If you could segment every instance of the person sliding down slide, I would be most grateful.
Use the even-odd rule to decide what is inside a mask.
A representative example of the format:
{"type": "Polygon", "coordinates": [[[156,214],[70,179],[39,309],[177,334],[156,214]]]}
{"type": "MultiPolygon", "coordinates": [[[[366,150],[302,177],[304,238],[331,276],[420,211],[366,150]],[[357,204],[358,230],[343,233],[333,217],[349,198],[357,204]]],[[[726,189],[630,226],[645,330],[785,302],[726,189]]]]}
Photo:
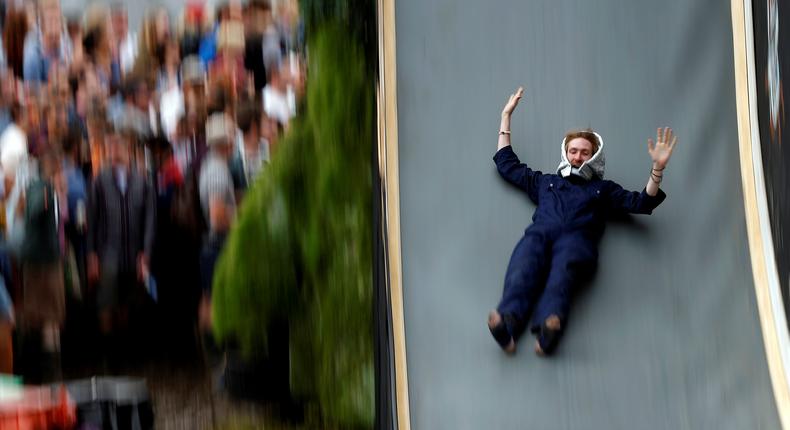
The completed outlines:
{"type": "Polygon", "coordinates": [[[551,354],[556,348],[568,318],[571,295],[575,288],[590,278],[597,264],[598,244],[604,230],[606,218],[615,211],[649,215],[667,196],[659,187],[666,167],[678,140],[669,127],[658,128],[656,140],[648,139],[648,152],[653,163],[646,187],[640,192],[627,191],[615,182],[603,179],[605,163],[602,138],[598,133],[588,129],[568,132],[562,142],[560,163],[555,174],[546,174],[533,170],[519,160],[511,147],[510,117],[523,95],[523,88],[519,88],[509,99],[502,112],[497,151],[493,158],[499,173],[505,180],[524,191],[537,206],[532,222],[514,249],[507,269],[501,302],[488,316],[488,326],[494,338],[506,353],[515,353],[517,340],[527,327],[538,337],[534,348],[538,355],[551,354]]]}

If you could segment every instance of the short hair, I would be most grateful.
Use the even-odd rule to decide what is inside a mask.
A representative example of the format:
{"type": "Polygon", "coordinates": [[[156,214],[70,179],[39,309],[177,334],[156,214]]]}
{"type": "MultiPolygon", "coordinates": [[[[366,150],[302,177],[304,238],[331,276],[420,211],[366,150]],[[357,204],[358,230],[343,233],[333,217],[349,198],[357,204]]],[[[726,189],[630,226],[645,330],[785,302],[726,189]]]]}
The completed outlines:
{"type": "Polygon", "coordinates": [[[262,110],[259,104],[253,100],[247,100],[249,101],[242,102],[236,114],[237,118],[237,124],[240,130],[245,134],[251,130],[252,126],[256,124],[260,127],[262,110]]]}
{"type": "Polygon", "coordinates": [[[271,11],[271,5],[270,1],[266,0],[250,0],[247,6],[249,10],[250,9],[255,9],[263,11],[271,11]]]}
{"type": "Polygon", "coordinates": [[[232,96],[229,89],[224,86],[225,85],[217,84],[211,90],[209,96],[209,100],[207,108],[209,115],[226,111],[228,106],[232,103],[232,96]]]}
{"type": "Polygon", "coordinates": [[[110,9],[111,13],[121,13],[128,14],[128,10],[124,2],[119,0],[118,1],[114,1],[109,4],[110,9]]]}
{"type": "MultiPolygon", "coordinates": [[[[572,130],[566,133],[564,139],[565,144],[576,138],[583,138],[587,140],[591,143],[592,147],[592,154],[596,154],[601,145],[598,135],[590,128],[586,128],[584,129],[572,130]]],[[[565,149],[567,152],[567,147],[565,149]]]]}
{"type": "Polygon", "coordinates": [[[82,131],[77,124],[69,124],[68,130],[64,136],[62,136],[62,149],[64,153],[68,154],[72,154],[79,149],[83,138],[82,131]]]}

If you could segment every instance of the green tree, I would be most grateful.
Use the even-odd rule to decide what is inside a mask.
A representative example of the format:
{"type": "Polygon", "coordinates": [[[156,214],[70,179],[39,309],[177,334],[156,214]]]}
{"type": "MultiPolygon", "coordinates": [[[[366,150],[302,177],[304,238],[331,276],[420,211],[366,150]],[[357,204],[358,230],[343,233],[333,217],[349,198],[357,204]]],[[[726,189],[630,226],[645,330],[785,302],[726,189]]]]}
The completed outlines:
{"type": "Polygon", "coordinates": [[[266,353],[266,334],[271,322],[284,317],[289,320],[292,342],[292,391],[317,399],[321,416],[326,422],[350,426],[372,427],[374,417],[374,393],[372,323],[372,179],[371,152],[375,137],[375,112],[374,85],[364,50],[341,24],[327,24],[313,34],[308,43],[310,60],[304,113],[294,120],[270,165],[248,192],[215,271],[213,302],[216,335],[221,339],[235,339],[250,355],[266,353]]]}

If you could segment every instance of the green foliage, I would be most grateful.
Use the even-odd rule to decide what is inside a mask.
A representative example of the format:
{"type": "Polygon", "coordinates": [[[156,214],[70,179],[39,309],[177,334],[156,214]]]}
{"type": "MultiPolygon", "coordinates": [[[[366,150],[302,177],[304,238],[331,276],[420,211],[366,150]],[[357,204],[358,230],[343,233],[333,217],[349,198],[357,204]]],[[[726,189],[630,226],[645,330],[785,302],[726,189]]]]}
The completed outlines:
{"type": "Polygon", "coordinates": [[[371,153],[375,137],[374,81],[370,77],[363,51],[340,25],[327,25],[309,43],[310,68],[304,115],[295,120],[284,139],[279,143],[272,163],[248,192],[215,271],[213,296],[215,331],[219,338],[235,338],[250,354],[266,350],[266,334],[271,321],[286,315],[291,325],[293,389],[318,399],[322,417],[329,423],[353,426],[372,427],[374,416],[372,281],[372,178],[371,153]]]}
{"type": "Polygon", "coordinates": [[[345,31],[360,44],[365,55],[368,67],[372,70],[377,64],[377,57],[376,0],[299,0],[301,12],[308,37],[324,26],[328,22],[338,23],[343,26],[345,31]]]}

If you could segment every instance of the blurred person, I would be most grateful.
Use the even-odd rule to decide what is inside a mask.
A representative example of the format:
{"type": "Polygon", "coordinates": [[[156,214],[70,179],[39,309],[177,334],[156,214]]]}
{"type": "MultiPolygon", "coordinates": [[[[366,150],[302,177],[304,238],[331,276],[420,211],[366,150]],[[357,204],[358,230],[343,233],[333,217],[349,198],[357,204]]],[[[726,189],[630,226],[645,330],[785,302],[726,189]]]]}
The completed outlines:
{"type": "Polygon", "coordinates": [[[22,127],[27,137],[27,148],[32,157],[37,157],[41,149],[47,144],[46,131],[46,122],[43,116],[45,103],[44,100],[46,98],[41,95],[43,91],[40,86],[29,86],[25,99],[22,127]]]}
{"type": "MultiPolygon", "coordinates": [[[[205,68],[197,56],[189,56],[184,59],[181,66],[182,86],[185,113],[193,112],[196,115],[206,115],[206,110],[208,89],[205,68]]],[[[202,129],[204,122],[201,122],[198,128],[202,129]]]]}
{"type": "Polygon", "coordinates": [[[268,0],[250,0],[247,6],[247,10],[244,15],[245,43],[244,64],[246,69],[253,73],[254,87],[256,93],[266,85],[266,69],[263,54],[263,40],[265,31],[269,27],[272,20],[271,11],[271,6],[268,0]]]}
{"type": "Polygon", "coordinates": [[[20,303],[20,313],[24,321],[24,329],[37,331],[41,333],[43,355],[41,359],[42,383],[60,379],[60,331],[66,316],[65,292],[60,229],[65,211],[65,191],[60,158],[55,150],[42,155],[39,159],[39,172],[28,184],[20,202],[24,216],[24,236],[21,253],[22,271],[22,299],[20,303]]]}
{"type": "Polygon", "coordinates": [[[9,69],[2,69],[0,72],[0,136],[5,131],[6,127],[12,123],[11,110],[12,106],[16,103],[16,84],[17,82],[11,70],[9,69]]]}
{"type": "Polygon", "coordinates": [[[86,28],[83,43],[86,65],[92,72],[102,89],[102,93],[106,95],[111,93],[113,88],[119,87],[121,80],[121,72],[118,58],[113,55],[113,40],[112,29],[109,12],[106,8],[95,7],[91,10],[90,23],[86,28]]]}
{"type": "Polygon", "coordinates": [[[154,164],[156,167],[156,174],[157,194],[165,204],[163,204],[164,214],[169,214],[169,204],[175,190],[182,186],[184,182],[183,173],[177,162],[172,145],[165,138],[159,137],[151,140],[148,147],[150,147],[154,158],[154,164]]]}
{"type": "Polygon", "coordinates": [[[173,148],[168,141],[160,136],[149,141],[147,146],[152,150],[157,168],[156,176],[157,192],[157,230],[151,263],[151,270],[159,288],[158,307],[163,318],[163,323],[158,331],[167,340],[163,349],[170,359],[194,359],[195,347],[195,324],[200,294],[200,282],[198,261],[199,255],[199,244],[191,241],[188,233],[180,227],[172,216],[173,208],[177,195],[184,191],[184,178],[173,154],[173,148]]]}
{"type": "Polygon", "coordinates": [[[278,9],[276,26],[282,39],[283,50],[285,53],[298,52],[303,52],[304,48],[304,22],[300,19],[298,0],[283,0],[278,3],[278,9]]]}
{"type": "Polygon", "coordinates": [[[236,132],[236,126],[229,115],[219,112],[211,115],[206,122],[206,141],[209,151],[200,169],[199,178],[199,189],[200,203],[203,215],[208,224],[208,232],[204,240],[201,253],[201,272],[203,295],[200,312],[202,329],[211,329],[210,308],[211,286],[215,264],[235,217],[236,211],[235,192],[229,166],[229,161],[232,154],[236,132]]]}
{"type": "Polygon", "coordinates": [[[205,73],[202,65],[197,57],[188,57],[182,62],[179,73],[180,85],[172,87],[161,94],[159,108],[163,133],[171,142],[175,144],[177,125],[180,118],[186,115],[187,109],[194,111],[204,109],[206,88],[205,73]]]}
{"type": "MultiPolygon", "coordinates": [[[[123,128],[107,136],[108,162],[90,186],[88,201],[88,280],[96,286],[96,302],[99,314],[100,331],[106,336],[117,329],[126,328],[128,317],[128,305],[135,295],[139,293],[141,283],[147,275],[155,235],[155,192],[151,184],[131,164],[132,147],[135,134],[131,128],[123,128]]],[[[105,337],[105,353],[110,352],[109,339],[105,337]]]]}
{"type": "Polygon", "coordinates": [[[270,82],[263,88],[262,95],[263,111],[270,117],[274,118],[285,128],[287,128],[289,121],[295,114],[295,95],[292,88],[289,84],[290,68],[289,64],[282,64],[270,70],[270,82]]]}
{"type": "MultiPolygon", "coordinates": [[[[225,82],[227,86],[231,91],[231,97],[234,101],[249,92],[250,77],[244,66],[244,59],[245,41],[243,24],[239,21],[227,21],[220,26],[218,34],[218,54],[211,68],[211,79],[215,82],[225,82]]],[[[254,88],[252,92],[254,95],[254,88]]]]}
{"type": "Polygon", "coordinates": [[[241,201],[241,197],[252,184],[269,160],[269,153],[268,142],[261,135],[263,115],[259,106],[255,101],[251,100],[244,103],[239,110],[237,116],[238,125],[243,137],[243,142],[234,153],[230,166],[237,195],[237,201],[241,201]]]}
{"type": "Polygon", "coordinates": [[[183,11],[182,20],[182,30],[179,39],[181,52],[184,57],[198,54],[200,45],[202,29],[202,8],[200,5],[188,4],[183,11]]]}
{"type": "Polygon", "coordinates": [[[110,129],[110,125],[107,120],[104,111],[100,106],[92,105],[86,116],[86,123],[88,144],[90,156],[89,157],[90,175],[85,175],[90,178],[94,178],[102,171],[105,166],[105,160],[107,160],[109,151],[106,150],[105,145],[106,130],[110,129]]]}
{"type": "Polygon", "coordinates": [[[277,145],[280,136],[284,131],[282,125],[276,120],[270,117],[264,112],[262,112],[261,121],[261,137],[266,141],[269,154],[270,159],[277,145]]]}
{"type": "Polygon", "coordinates": [[[178,119],[177,124],[176,131],[172,137],[171,141],[172,143],[173,157],[181,175],[184,176],[195,155],[194,143],[190,132],[188,128],[188,121],[186,117],[183,116],[178,119]]]}
{"type": "Polygon", "coordinates": [[[138,44],[136,60],[132,69],[132,73],[139,77],[146,76],[159,70],[160,64],[158,64],[157,54],[165,45],[171,36],[170,19],[167,11],[163,6],[149,11],[144,18],[141,27],[141,32],[138,38],[138,44]]]}
{"type": "Polygon", "coordinates": [[[659,130],[655,144],[649,138],[648,151],[653,165],[646,187],[642,192],[628,192],[613,181],[603,179],[604,168],[603,139],[591,130],[569,131],[562,143],[561,161],[555,174],[545,174],[531,169],[519,161],[510,144],[510,118],[524,92],[520,87],[509,99],[502,111],[498,144],[494,160],[502,178],[523,190],[537,206],[532,222],[514,249],[507,270],[502,298],[496,309],[489,314],[488,325],[492,335],[505,352],[514,353],[518,337],[527,326],[537,337],[535,352],[540,356],[554,351],[565,328],[569,311],[571,294],[581,284],[589,280],[597,264],[597,249],[608,215],[617,212],[649,214],[667,197],[659,186],[677,140],[670,129],[659,130]]]}
{"type": "Polygon", "coordinates": [[[184,113],[184,96],[181,87],[182,76],[180,66],[181,61],[179,43],[174,40],[170,40],[165,46],[164,52],[160,53],[162,66],[158,74],[157,89],[159,96],[159,112],[162,131],[162,135],[169,140],[175,132],[178,118],[184,113]]]}
{"type": "Polygon", "coordinates": [[[0,278],[0,374],[10,374],[14,373],[13,358],[13,332],[15,325],[15,315],[13,303],[3,278],[0,278]]]}
{"type": "Polygon", "coordinates": [[[87,249],[87,209],[88,193],[87,182],[80,164],[80,150],[83,138],[80,129],[73,126],[68,128],[67,132],[63,138],[62,147],[63,154],[62,169],[66,187],[66,203],[69,215],[65,227],[66,238],[71,245],[78,271],[79,285],[86,285],[85,261],[87,249]]]}
{"type": "Polygon", "coordinates": [[[136,32],[129,29],[128,22],[128,12],[123,2],[114,2],[111,6],[111,18],[112,32],[115,36],[114,54],[118,61],[122,75],[130,73],[134,65],[137,56],[138,44],[138,37],[136,32]]]}
{"type": "Polygon", "coordinates": [[[85,35],[80,20],[73,18],[69,18],[66,25],[69,38],[72,48],[72,57],[70,65],[70,69],[74,72],[80,72],[84,66],[85,60],[85,53],[83,44],[83,40],[85,35]]]}
{"type": "Polygon", "coordinates": [[[42,89],[47,101],[42,108],[45,127],[46,142],[42,142],[44,146],[38,151],[44,150],[60,143],[68,130],[69,126],[70,111],[72,103],[70,86],[69,86],[67,73],[65,68],[58,68],[57,72],[53,67],[53,73],[56,77],[51,78],[46,89],[42,89]]]}
{"type": "Polygon", "coordinates": [[[279,69],[283,62],[284,53],[282,47],[282,39],[276,27],[273,23],[270,23],[263,32],[262,47],[262,54],[264,66],[268,73],[267,78],[267,83],[270,82],[272,70],[279,69]]]}
{"type": "Polygon", "coordinates": [[[71,59],[72,48],[70,40],[61,11],[59,0],[39,0],[37,14],[37,24],[26,36],[24,46],[23,73],[25,82],[47,82],[51,64],[58,62],[68,65],[71,59]]]}
{"type": "Polygon", "coordinates": [[[24,221],[20,213],[22,197],[30,179],[29,158],[26,133],[23,129],[17,126],[21,116],[21,109],[16,103],[12,108],[12,123],[0,137],[0,165],[3,175],[3,182],[5,213],[5,230],[6,244],[10,253],[18,255],[22,246],[24,227],[24,221]]]}
{"type": "Polygon", "coordinates": [[[157,79],[157,84],[156,88],[158,92],[163,93],[170,89],[179,87],[181,83],[180,69],[181,59],[180,47],[178,41],[174,39],[169,39],[160,49],[157,53],[159,68],[157,79]]]}
{"type": "Polygon", "coordinates": [[[27,15],[24,9],[12,8],[7,11],[2,40],[6,59],[6,64],[17,78],[22,79],[24,68],[24,53],[25,39],[29,29],[27,15]]]}
{"type": "Polygon", "coordinates": [[[9,163],[14,163],[16,168],[19,160],[15,158],[21,153],[28,154],[27,135],[23,127],[22,108],[17,102],[10,106],[9,114],[11,122],[6,127],[0,136],[0,165],[5,171],[10,172],[9,167],[9,163]]]}
{"type": "Polygon", "coordinates": [[[217,53],[217,44],[220,26],[231,17],[231,6],[227,3],[220,3],[216,9],[216,18],[212,23],[211,27],[202,37],[198,51],[198,55],[206,68],[215,60],[217,53]]]}
{"type": "Polygon", "coordinates": [[[151,84],[147,79],[135,76],[130,76],[124,84],[123,93],[123,107],[114,112],[112,119],[113,124],[117,127],[125,124],[133,128],[139,136],[150,136],[158,134],[160,118],[159,118],[158,107],[155,102],[151,84]]]}
{"type": "Polygon", "coordinates": [[[209,83],[209,91],[206,108],[208,115],[220,112],[227,113],[231,118],[235,118],[235,110],[234,95],[231,87],[231,83],[228,80],[213,78],[209,83]]]}

